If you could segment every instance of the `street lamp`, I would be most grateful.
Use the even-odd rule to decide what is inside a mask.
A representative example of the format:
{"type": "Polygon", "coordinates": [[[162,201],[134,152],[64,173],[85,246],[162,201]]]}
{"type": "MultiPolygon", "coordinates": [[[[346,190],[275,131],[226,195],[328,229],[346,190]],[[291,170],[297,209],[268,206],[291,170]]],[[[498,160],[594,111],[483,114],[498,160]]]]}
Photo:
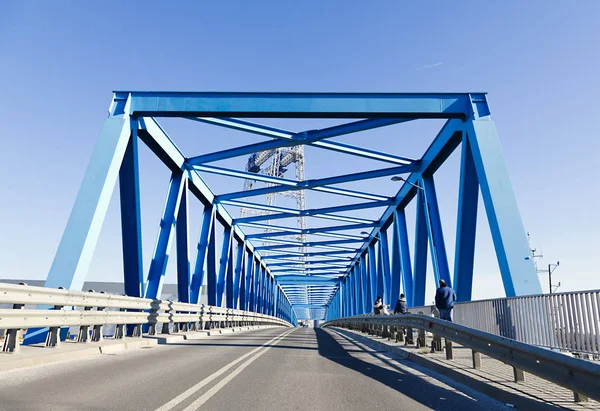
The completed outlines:
{"type": "Polygon", "coordinates": [[[391,181],[398,182],[398,181],[402,181],[418,189],[423,190],[424,190],[424,188],[420,186],[415,184],[408,181],[404,178],[400,176],[393,176],[391,179],[391,181]]]}

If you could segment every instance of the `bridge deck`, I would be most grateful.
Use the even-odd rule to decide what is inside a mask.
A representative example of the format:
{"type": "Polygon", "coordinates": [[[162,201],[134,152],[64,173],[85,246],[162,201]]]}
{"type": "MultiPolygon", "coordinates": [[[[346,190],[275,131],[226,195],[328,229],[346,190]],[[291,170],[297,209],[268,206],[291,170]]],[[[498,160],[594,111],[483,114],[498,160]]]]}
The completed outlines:
{"type": "Polygon", "coordinates": [[[125,410],[227,410],[237,408],[247,410],[337,410],[402,409],[418,410],[435,409],[506,409],[502,404],[444,378],[440,379],[409,361],[396,362],[371,349],[363,347],[330,330],[312,329],[283,329],[279,328],[218,336],[200,340],[192,340],[114,355],[95,356],[84,360],[3,372],[0,376],[0,409],[21,410],[51,409],[56,410],[116,409],[125,410]]]}

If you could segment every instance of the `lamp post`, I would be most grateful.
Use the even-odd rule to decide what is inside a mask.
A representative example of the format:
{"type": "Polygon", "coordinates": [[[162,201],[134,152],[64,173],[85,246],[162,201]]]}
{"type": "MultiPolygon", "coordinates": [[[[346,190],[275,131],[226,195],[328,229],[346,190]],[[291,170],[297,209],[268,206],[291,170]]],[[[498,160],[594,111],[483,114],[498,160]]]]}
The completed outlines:
{"type": "Polygon", "coordinates": [[[424,191],[424,188],[420,186],[415,184],[408,181],[404,178],[400,176],[395,176],[391,178],[391,181],[398,182],[398,181],[402,181],[416,188],[424,191]]]}

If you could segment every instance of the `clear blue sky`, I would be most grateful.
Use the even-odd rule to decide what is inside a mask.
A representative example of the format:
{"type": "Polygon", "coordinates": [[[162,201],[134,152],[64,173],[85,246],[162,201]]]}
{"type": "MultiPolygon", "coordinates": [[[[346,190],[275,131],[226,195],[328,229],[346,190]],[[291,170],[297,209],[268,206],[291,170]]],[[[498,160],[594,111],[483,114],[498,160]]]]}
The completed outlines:
{"type": "MultiPolygon", "coordinates": [[[[0,1],[0,141],[0,214],[3,218],[0,230],[0,278],[45,278],[102,125],[113,89],[263,91],[487,91],[525,226],[532,236],[532,244],[544,252],[544,263],[562,261],[554,276],[564,290],[600,288],[598,165],[600,118],[598,111],[600,47],[600,2],[595,0],[570,2],[522,1],[490,2],[361,2],[357,1],[299,2],[286,1],[176,2],[177,6],[161,2],[52,2],[0,1]]],[[[142,155],[143,242],[147,269],[169,175],[145,151],[142,155]]],[[[118,205],[111,206],[88,280],[119,280],[121,263],[118,205]]],[[[436,128],[411,126],[365,141],[355,137],[341,140],[403,155],[420,155],[433,136],[436,128]]],[[[489,232],[481,211],[477,245],[475,298],[502,296],[503,292],[489,232]]],[[[438,172],[438,190],[451,265],[455,239],[457,156],[438,172]]],[[[228,140],[207,137],[206,128],[174,125],[169,130],[184,149],[200,154],[230,145],[228,140]]],[[[333,170],[324,155],[307,151],[307,178],[344,173],[346,163],[333,170]]],[[[389,194],[397,187],[383,182],[370,190],[389,194]]],[[[230,132],[232,144],[247,141],[230,132]]],[[[241,189],[240,179],[224,189],[241,189]]],[[[192,221],[192,236],[198,231],[198,218],[192,221]]],[[[309,206],[318,206],[321,200],[309,197],[309,206]]],[[[168,281],[175,277],[170,263],[168,281]]]]}

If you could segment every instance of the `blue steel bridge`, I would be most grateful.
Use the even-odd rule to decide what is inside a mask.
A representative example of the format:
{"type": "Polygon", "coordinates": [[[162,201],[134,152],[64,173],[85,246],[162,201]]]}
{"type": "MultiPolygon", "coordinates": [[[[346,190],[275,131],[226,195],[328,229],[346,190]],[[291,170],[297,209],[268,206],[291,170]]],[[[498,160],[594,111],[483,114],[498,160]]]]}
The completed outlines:
{"type": "Polygon", "coordinates": [[[600,355],[600,292],[589,292],[544,296],[542,291],[485,93],[267,93],[116,91],[51,267],[43,287],[0,284],[0,304],[12,304],[10,309],[0,309],[0,329],[5,330],[3,349],[14,356],[0,356],[0,371],[18,367],[19,355],[32,365],[43,356],[21,345],[20,337],[26,329],[24,344],[44,335],[46,349],[68,357],[82,341],[98,345],[103,354],[120,347],[146,346],[158,341],[168,346],[128,353],[116,361],[105,356],[74,369],[48,365],[43,374],[29,375],[27,369],[14,371],[15,378],[0,379],[0,409],[233,409],[333,409],[361,410],[372,407],[373,398],[408,409],[504,409],[504,405],[455,383],[462,381],[495,397],[529,409],[550,406],[544,400],[521,391],[518,395],[453,371],[444,371],[449,380],[404,362],[396,366],[378,353],[392,348],[371,347],[384,337],[432,348],[432,356],[443,351],[448,361],[466,351],[474,369],[488,368],[493,360],[508,369],[516,384],[524,384],[524,371],[552,382],[546,392],[565,390],[579,401],[599,397],[600,367],[595,363],[557,353],[567,352],[593,359],[600,355]],[[120,205],[125,296],[91,293],[82,289],[117,180],[120,205]],[[329,175],[301,181],[244,170],[245,159],[257,153],[301,145],[337,155],[348,166],[359,164],[370,167],[341,174],[332,160],[329,175]],[[142,143],[172,172],[150,266],[144,271],[138,149],[142,143]],[[357,142],[374,129],[399,128],[417,120],[444,120],[421,156],[406,155],[398,144],[384,152],[336,141],[336,137],[357,134],[357,142]],[[472,303],[477,215],[485,211],[506,298],[472,303]],[[211,127],[250,134],[256,142],[211,152],[182,152],[161,124],[166,117],[202,127],[201,139],[210,137],[211,127]],[[460,153],[456,238],[444,237],[435,179],[452,152],[460,153]],[[430,317],[424,296],[441,278],[457,292],[456,325],[430,317]],[[318,207],[301,208],[263,202],[266,195],[301,191],[320,195],[318,207]],[[376,295],[392,306],[402,290],[414,315],[370,316],[376,295]],[[272,127],[272,119],[326,119],[328,125],[317,129],[294,130],[272,127]],[[160,300],[169,257],[176,260],[176,299],[160,300]],[[200,238],[190,237],[192,201],[202,205],[200,238]],[[292,328],[303,320],[325,320],[323,329],[292,328]],[[66,326],[78,327],[77,343],[64,342],[66,326]],[[446,242],[455,242],[454,266],[450,267],[446,242]],[[249,179],[265,184],[242,191],[242,181],[249,179]],[[102,330],[105,325],[116,326],[109,343],[102,330]],[[208,187],[209,175],[224,183],[219,187],[208,187]],[[62,384],[64,369],[72,371],[69,385],[62,384]],[[306,218],[306,228],[293,226],[299,217],[306,218]],[[396,185],[378,183],[382,178],[396,180],[396,185]],[[380,187],[394,187],[394,192],[379,193],[380,187]],[[256,214],[240,214],[240,209],[255,210],[256,214]],[[367,342],[359,333],[377,336],[367,342]],[[485,210],[477,210],[480,194],[485,210]]]}
{"type": "MultiPolygon", "coordinates": [[[[394,304],[402,287],[410,306],[424,305],[428,251],[431,256],[435,280],[443,279],[454,287],[460,301],[471,301],[478,198],[480,189],[507,297],[542,293],[508,175],[485,93],[398,94],[390,93],[210,93],[116,91],[101,133],[46,282],[46,286],[81,290],[115,184],[119,180],[122,222],[125,290],[128,296],[154,298],[159,297],[172,242],[176,244],[178,300],[197,304],[201,286],[207,287],[208,304],[275,314],[295,324],[299,313],[323,313],[328,319],[369,312],[376,295],[382,295],[385,303],[394,304]],[[301,144],[338,153],[375,160],[376,169],[303,181],[274,177],[214,165],[219,161],[239,157],[240,161],[253,153],[301,144]],[[142,268],[138,149],[141,140],[172,172],[156,245],[148,273],[142,268]],[[380,152],[331,140],[335,137],[408,122],[420,119],[447,119],[421,158],[408,158],[400,153],[380,152]],[[209,153],[182,153],[160,124],[161,117],[196,121],[260,136],[260,142],[209,153]],[[461,149],[461,160],[455,266],[449,266],[436,192],[435,173],[452,152],[461,149]],[[308,189],[326,195],[330,206],[302,210],[261,204],[262,195],[308,189]],[[339,119],[339,125],[313,130],[292,131],[272,128],[253,121],[260,118],[316,118],[339,119]],[[239,179],[252,179],[269,184],[264,188],[215,193],[201,177],[208,173],[239,179]],[[397,192],[385,194],[348,189],[348,183],[382,177],[404,179],[397,192]],[[189,201],[200,201],[204,207],[200,239],[188,238],[189,201]],[[405,209],[410,202],[416,202],[416,229],[412,256],[408,241],[405,209]],[[307,228],[302,230],[276,223],[300,216],[307,217],[307,228]],[[240,218],[236,207],[261,210],[271,213],[240,218]],[[382,214],[364,218],[354,217],[353,212],[372,209],[384,210],[382,214]],[[307,242],[289,241],[289,235],[307,234],[307,242]],[[189,255],[189,241],[197,242],[197,255],[189,255]],[[221,227],[224,235],[215,235],[221,227]],[[247,233],[254,228],[262,232],[247,233]]],[[[241,187],[241,182],[232,182],[227,187],[241,187]]]]}

